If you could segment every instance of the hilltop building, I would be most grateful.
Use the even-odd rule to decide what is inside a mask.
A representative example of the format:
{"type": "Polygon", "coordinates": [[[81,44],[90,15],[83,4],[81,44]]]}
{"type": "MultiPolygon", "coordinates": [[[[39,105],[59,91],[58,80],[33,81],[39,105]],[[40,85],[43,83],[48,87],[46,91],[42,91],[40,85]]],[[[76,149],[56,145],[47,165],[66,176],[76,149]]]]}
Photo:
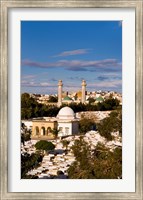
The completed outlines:
{"type": "Polygon", "coordinates": [[[65,96],[62,101],[62,103],[64,103],[69,104],[73,102],[73,99],[68,96],[65,96]]]}
{"type": "Polygon", "coordinates": [[[78,134],[78,127],[79,121],[76,117],[74,112],[71,108],[66,106],[67,107],[63,107],[59,112],[57,116],[57,123],[58,123],[57,127],[59,131],[59,134],[57,135],[62,136],[73,135],[78,134]]]}
{"type": "Polygon", "coordinates": [[[119,100],[120,101],[120,105],[122,105],[122,94],[116,92],[110,91],[102,91],[100,90],[91,92],[86,90],[86,87],[87,85],[85,80],[82,81],[81,86],[81,90],[75,91],[77,92],[69,91],[71,92],[65,91],[63,89],[63,84],[62,80],[59,80],[58,85],[58,94],[46,95],[35,94],[31,94],[32,97],[36,99],[37,102],[42,104],[56,106],[60,107],[63,104],[68,106],[70,103],[74,103],[78,104],[81,103],[88,104],[89,102],[89,98],[93,98],[95,100],[95,104],[100,102],[101,103],[107,99],[111,98],[115,99],[115,98],[119,100]],[[52,96],[58,99],[58,102],[49,100],[51,96],[52,96]]]}
{"type": "Polygon", "coordinates": [[[78,130],[79,120],[80,119],[76,118],[74,111],[69,107],[67,106],[60,109],[60,110],[57,116],[58,117],[45,117],[42,119],[37,119],[33,120],[32,135],[32,139],[54,139],[54,136],[52,132],[55,129],[59,130],[58,136],[62,137],[65,136],[73,135],[78,134],[78,130]]]}
{"type": "Polygon", "coordinates": [[[57,122],[56,118],[50,117],[45,117],[42,119],[38,119],[38,118],[33,120],[32,123],[33,123],[32,130],[32,139],[49,139],[47,138],[52,139],[53,137],[52,130],[57,128],[57,122]]]}
{"type": "MultiPolygon", "coordinates": [[[[62,80],[59,80],[58,85],[58,104],[57,104],[59,108],[62,104],[63,103],[67,103],[68,104],[72,102],[73,102],[73,98],[72,100],[67,94],[63,99],[62,96],[62,92],[63,94],[62,88],[63,90],[63,85],[62,80]]],[[[87,85],[85,80],[83,80],[81,86],[82,86],[81,97],[81,102],[84,103],[86,102],[86,87],[87,85]]],[[[79,104],[79,101],[78,102],[79,104]]]]}
{"type": "Polygon", "coordinates": [[[95,102],[97,103],[101,102],[100,103],[104,101],[104,100],[102,96],[99,96],[98,99],[97,97],[95,102]]]}

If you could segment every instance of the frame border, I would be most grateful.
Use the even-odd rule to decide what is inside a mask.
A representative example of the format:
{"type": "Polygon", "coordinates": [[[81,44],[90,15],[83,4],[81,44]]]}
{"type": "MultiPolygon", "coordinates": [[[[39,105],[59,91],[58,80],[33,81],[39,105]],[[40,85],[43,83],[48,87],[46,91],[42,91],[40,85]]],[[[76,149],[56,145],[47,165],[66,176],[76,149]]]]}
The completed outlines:
{"type": "Polygon", "coordinates": [[[0,145],[1,149],[0,153],[0,157],[1,165],[0,163],[1,190],[0,188],[1,195],[1,199],[36,199],[85,199],[99,199],[97,200],[106,199],[104,200],[111,199],[126,199],[143,200],[143,142],[142,144],[143,137],[143,85],[143,25],[143,0],[103,0],[91,0],[87,1],[83,0],[35,0],[0,0],[1,9],[0,14],[1,22],[0,20],[1,35],[0,42],[1,46],[0,51],[0,58],[1,62],[0,69],[0,119],[0,145]],[[47,8],[57,8],[135,8],[136,23],[135,38],[136,43],[135,46],[136,66],[135,79],[136,83],[135,88],[135,99],[136,103],[135,105],[135,109],[136,143],[135,155],[136,175],[136,192],[124,193],[41,193],[43,192],[35,193],[10,193],[7,191],[8,185],[8,8],[47,8]]]}

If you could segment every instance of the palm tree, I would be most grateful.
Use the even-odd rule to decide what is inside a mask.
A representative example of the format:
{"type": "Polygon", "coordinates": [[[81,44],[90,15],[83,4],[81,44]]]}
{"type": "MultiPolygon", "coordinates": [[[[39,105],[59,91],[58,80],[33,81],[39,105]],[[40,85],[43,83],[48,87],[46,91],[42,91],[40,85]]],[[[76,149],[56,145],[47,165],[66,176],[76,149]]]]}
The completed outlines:
{"type": "Polygon", "coordinates": [[[51,129],[53,130],[51,131],[55,138],[56,139],[57,139],[59,131],[57,128],[53,128],[55,129],[51,129]]]}

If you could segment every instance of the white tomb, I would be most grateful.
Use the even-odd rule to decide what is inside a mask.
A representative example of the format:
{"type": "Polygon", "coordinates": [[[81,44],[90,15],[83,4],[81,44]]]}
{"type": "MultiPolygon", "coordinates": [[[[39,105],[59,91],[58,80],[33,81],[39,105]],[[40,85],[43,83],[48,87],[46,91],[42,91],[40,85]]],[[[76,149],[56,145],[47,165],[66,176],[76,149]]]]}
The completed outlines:
{"type": "Polygon", "coordinates": [[[66,136],[78,134],[79,129],[78,127],[79,123],[79,119],[77,119],[74,112],[71,108],[66,106],[66,107],[61,108],[57,116],[58,128],[59,132],[58,136],[63,137],[61,136],[66,136]]]}

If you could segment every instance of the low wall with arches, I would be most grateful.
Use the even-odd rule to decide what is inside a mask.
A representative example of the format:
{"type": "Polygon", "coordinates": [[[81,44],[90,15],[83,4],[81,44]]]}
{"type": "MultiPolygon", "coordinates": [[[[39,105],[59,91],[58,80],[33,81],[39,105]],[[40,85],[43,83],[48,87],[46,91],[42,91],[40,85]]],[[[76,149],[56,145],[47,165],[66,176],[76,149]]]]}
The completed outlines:
{"type": "Polygon", "coordinates": [[[53,121],[39,120],[35,120],[34,122],[33,120],[32,135],[32,139],[45,139],[43,138],[48,139],[48,138],[50,139],[54,138],[54,136],[52,132],[52,130],[57,128],[57,121],[53,121]]]}

